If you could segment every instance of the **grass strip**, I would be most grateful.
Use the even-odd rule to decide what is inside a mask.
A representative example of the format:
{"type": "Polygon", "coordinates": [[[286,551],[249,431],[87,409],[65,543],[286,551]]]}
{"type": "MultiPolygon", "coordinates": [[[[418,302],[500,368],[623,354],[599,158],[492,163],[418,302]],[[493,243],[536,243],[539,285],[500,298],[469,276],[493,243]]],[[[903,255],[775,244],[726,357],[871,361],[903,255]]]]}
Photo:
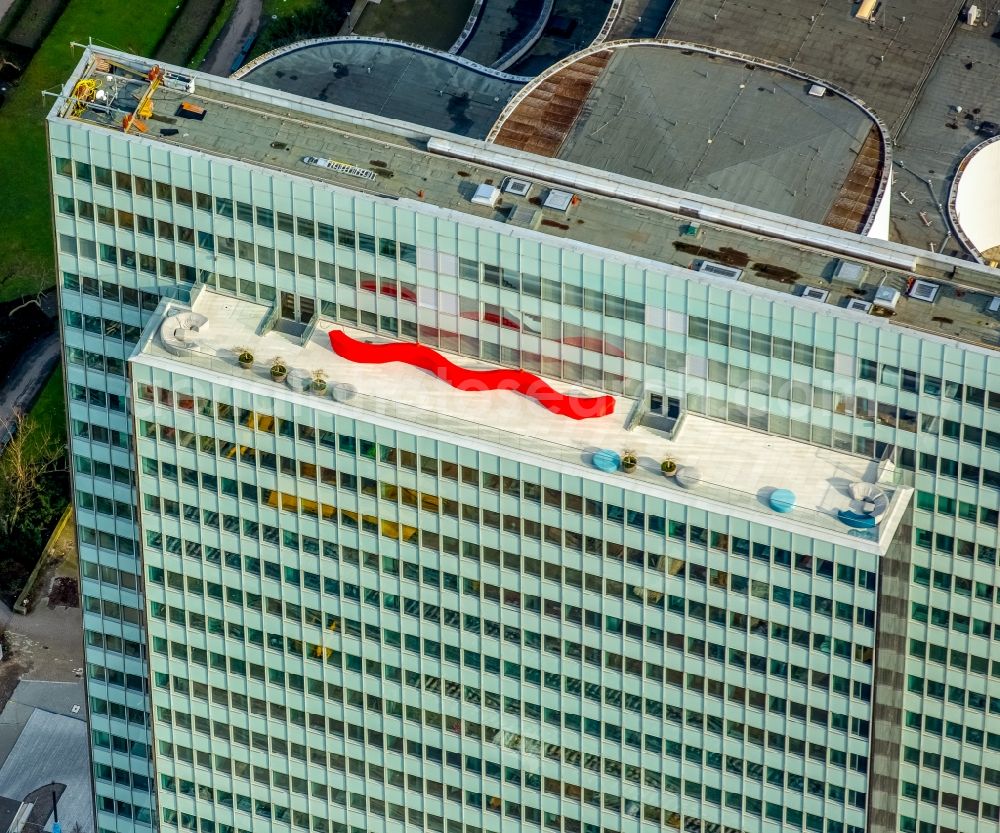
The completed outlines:
{"type": "Polygon", "coordinates": [[[141,55],[151,55],[175,15],[176,0],[145,0],[141,4],[130,0],[71,0],[28,66],[0,112],[0,147],[4,148],[3,174],[0,178],[0,228],[4,229],[4,245],[0,247],[0,303],[53,285],[55,277],[47,154],[43,119],[53,103],[52,97],[41,96],[41,90],[54,90],[63,84],[80,58],[80,52],[69,47],[71,41],[84,42],[92,35],[103,43],[141,55]]]}

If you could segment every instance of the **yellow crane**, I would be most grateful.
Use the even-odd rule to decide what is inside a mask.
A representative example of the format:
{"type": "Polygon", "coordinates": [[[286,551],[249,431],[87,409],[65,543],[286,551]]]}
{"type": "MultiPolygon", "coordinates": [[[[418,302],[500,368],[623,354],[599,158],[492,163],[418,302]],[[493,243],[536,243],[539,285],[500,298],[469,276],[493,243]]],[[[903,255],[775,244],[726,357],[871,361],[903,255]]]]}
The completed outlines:
{"type": "Polygon", "coordinates": [[[153,114],[152,96],[163,80],[163,71],[158,65],[151,68],[145,78],[150,82],[148,86],[140,98],[136,107],[132,114],[125,116],[122,123],[123,131],[127,133],[133,126],[141,132],[146,132],[148,128],[143,120],[150,118],[153,114]]]}

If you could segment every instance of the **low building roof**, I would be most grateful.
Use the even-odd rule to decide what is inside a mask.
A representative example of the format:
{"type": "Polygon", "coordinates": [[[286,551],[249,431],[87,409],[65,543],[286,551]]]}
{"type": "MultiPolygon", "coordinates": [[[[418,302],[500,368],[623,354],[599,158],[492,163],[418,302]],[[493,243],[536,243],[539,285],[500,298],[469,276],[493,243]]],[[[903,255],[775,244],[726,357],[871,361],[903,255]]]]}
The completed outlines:
{"type": "Polygon", "coordinates": [[[756,0],[727,0],[708,11],[702,0],[676,0],[660,36],[735,50],[821,76],[861,97],[889,126],[894,135],[902,129],[924,79],[939,58],[943,46],[966,0],[908,0],[904,3],[880,3],[871,21],[855,18],[856,3],[819,3],[814,0],[783,0],[764,4],[756,0]]]}
{"type": "Polygon", "coordinates": [[[446,53],[383,39],[337,38],[323,41],[309,41],[276,51],[237,73],[235,77],[252,83],[356,110],[476,138],[484,137],[507,102],[523,85],[525,79],[490,70],[446,53]]]}
{"type": "Polygon", "coordinates": [[[81,719],[53,713],[36,708],[27,722],[11,752],[0,770],[0,794],[18,800],[53,782],[66,786],[58,798],[59,817],[64,830],[71,830],[78,823],[83,833],[91,833],[94,829],[87,723],[81,719]]]}
{"type": "Polygon", "coordinates": [[[720,198],[801,219],[855,231],[865,224],[880,189],[885,152],[878,123],[862,105],[805,77],[709,50],[678,43],[625,42],[588,54],[529,84],[492,134],[497,143],[672,187],[720,198]]]}

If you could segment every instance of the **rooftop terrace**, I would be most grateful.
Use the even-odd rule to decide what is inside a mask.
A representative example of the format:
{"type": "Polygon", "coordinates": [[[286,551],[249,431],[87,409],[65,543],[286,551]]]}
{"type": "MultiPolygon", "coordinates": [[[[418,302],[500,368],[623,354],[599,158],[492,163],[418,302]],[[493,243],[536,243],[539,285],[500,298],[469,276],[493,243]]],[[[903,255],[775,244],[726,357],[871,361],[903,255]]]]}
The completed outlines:
{"type": "MultiPolygon", "coordinates": [[[[330,344],[330,330],[340,330],[360,341],[385,344],[387,340],[322,319],[301,336],[292,336],[266,323],[273,320],[271,307],[202,289],[189,307],[177,302],[164,302],[132,360],[157,365],[172,361],[183,363],[193,375],[220,374],[226,384],[271,396],[308,397],[309,405],[473,447],[687,504],[873,551],[884,550],[894,533],[911,490],[886,488],[892,502],[877,531],[850,530],[836,518],[836,511],[853,506],[847,487],[856,481],[875,481],[875,463],[859,457],[687,414],[673,437],[643,426],[630,427],[635,401],[617,396],[613,414],[578,420],[553,413],[531,398],[509,390],[462,390],[453,388],[432,373],[401,362],[361,365],[335,354],[330,344]],[[633,474],[597,472],[591,461],[598,449],[635,450],[639,467],[633,474]],[[699,479],[686,488],[660,474],[660,462],[668,456],[699,471],[699,479]],[[777,487],[794,491],[797,506],[786,515],[768,508],[769,495],[777,487]],[[324,371],[330,390],[320,395],[308,391],[312,372],[324,371]],[[288,369],[287,381],[273,382],[269,370],[275,356],[280,356],[288,369]],[[235,349],[247,347],[258,360],[251,369],[240,368],[235,349]],[[178,338],[179,327],[198,324],[178,338]],[[185,319],[188,310],[203,318],[185,319]]],[[[489,370],[497,366],[457,356],[444,356],[467,370],[489,370]]],[[[590,397],[597,394],[553,380],[545,380],[561,394],[590,397]]]]}
{"type": "MultiPolygon", "coordinates": [[[[150,96],[154,114],[141,136],[132,128],[134,139],[223,157],[411,204],[417,211],[452,210],[504,227],[516,207],[535,219],[530,225],[550,236],[614,251],[651,269],[657,262],[689,268],[705,259],[724,262],[741,269],[739,283],[788,295],[801,295],[810,286],[826,291],[825,300],[791,301],[840,307],[872,301],[880,283],[900,288],[902,296],[886,321],[996,350],[1000,328],[1000,312],[989,309],[1000,288],[997,273],[985,267],[839,231],[562,162],[553,163],[525,153],[379,119],[243,83],[175,69],[193,78],[194,93],[160,84],[150,96]],[[496,207],[470,202],[477,183],[496,183],[515,171],[531,180],[534,187],[522,198],[506,192],[496,207]],[[570,189],[581,198],[566,211],[541,207],[538,200],[551,186],[570,189]],[[304,156],[324,157],[377,172],[373,182],[337,170],[304,163],[304,156]],[[830,281],[841,260],[854,260],[862,266],[860,287],[830,281]],[[906,295],[904,291],[915,274],[939,285],[933,303],[906,295]],[[177,119],[183,101],[205,109],[202,120],[177,119]]],[[[106,85],[104,55],[148,73],[151,62],[118,53],[88,51],[49,118],[74,118],[97,129],[121,131],[124,116],[133,112],[147,84],[135,75],[123,79],[115,102],[98,108],[70,96],[81,78],[106,85]]],[[[863,318],[866,312],[841,309],[840,314],[863,318]]],[[[720,280],[703,274],[696,279],[720,280]]]]}

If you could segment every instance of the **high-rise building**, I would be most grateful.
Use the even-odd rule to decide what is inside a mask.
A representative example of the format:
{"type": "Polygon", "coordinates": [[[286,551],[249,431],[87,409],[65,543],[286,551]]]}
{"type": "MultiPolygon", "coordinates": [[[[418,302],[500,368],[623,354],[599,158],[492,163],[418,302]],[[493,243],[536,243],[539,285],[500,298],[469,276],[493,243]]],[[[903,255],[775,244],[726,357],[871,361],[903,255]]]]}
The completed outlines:
{"type": "Polygon", "coordinates": [[[91,47],[47,119],[80,555],[98,830],[140,830],[478,833],[506,829],[574,831],[933,831],[998,829],[1000,699],[988,695],[999,668],[996,559],[1000,456],[996,273],[952,259],[426,129],[91,47]]]}

